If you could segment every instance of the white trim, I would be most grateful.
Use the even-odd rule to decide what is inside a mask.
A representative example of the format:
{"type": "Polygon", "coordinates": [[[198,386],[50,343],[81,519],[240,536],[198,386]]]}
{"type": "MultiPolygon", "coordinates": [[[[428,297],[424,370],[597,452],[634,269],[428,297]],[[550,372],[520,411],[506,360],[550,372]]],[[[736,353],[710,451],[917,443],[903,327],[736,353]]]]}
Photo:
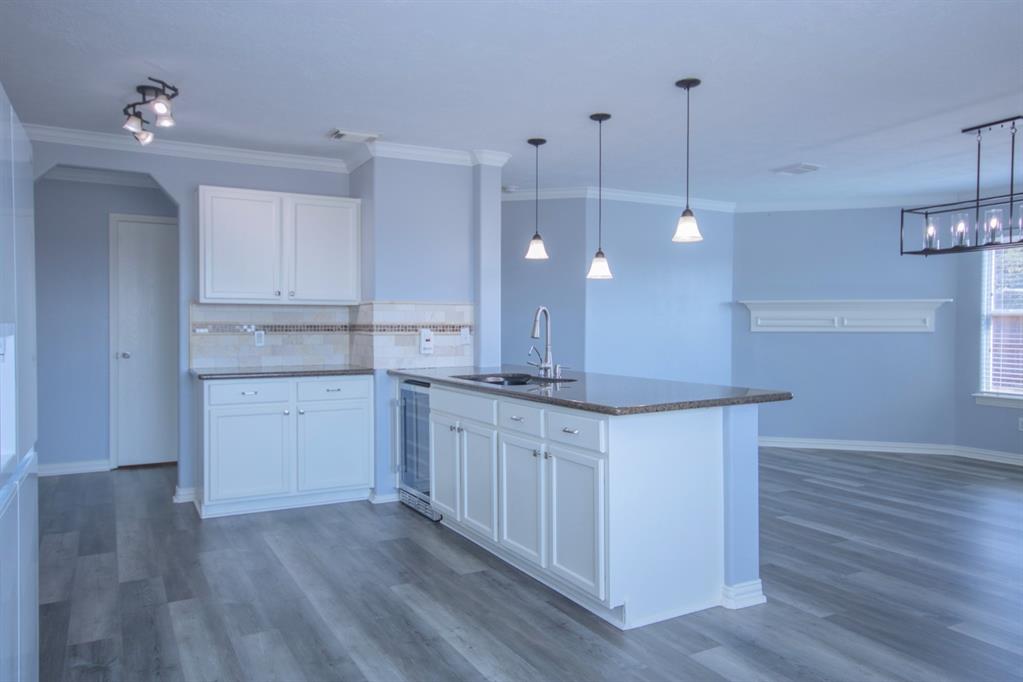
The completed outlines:
{"type": "Polygon", "coordinates": [[[751,300],[738,301],[750,310],[750,332],[933,332],[935,327],[935,310],[953,299],[909,299],[909,300],[751,300]]]}
{"type": "Polygon", "coordinates": [[[98,132],[25,123],[24,127],[31,141],[89,147],[110,150],[235,163],[336,173],[348,173],[348,168],[344,161],[338,158],[312,156],[245,149],[167,140],[158,133],[154,143],[144,147],[135,142],[130,135],[98,132]]]}
{"type": "MultiPolygon", "coordinates": [[[[108,316],[109,320],[108,337],[108,358],[110,358],[110,367],[108,379],[109,443],[109,470],[119,467],[118,420],[118,369],[120,364],[117,360],[119,351],[117,347],[119,326],[117,293],[118,289],[119,263],[117,248],[117,225],[123,221],[140,222],[164,225],[178,229],[178,218],[117,213],[110,213],[108,219],[108,245],[109,263],[108,316]]],[[[180,318],[177,325],[180,327],[180,318]]]]}
{"type": "MultiPolygon", "coordinates": [[[[672,195],[644,192],[604,187],[603,192],[604,201],[617,201],[677,207],[682,208],[685,202],[681,195],[672,195]]],[[[575,199],[598,199],[598,188],[590,186],[584,187],[552,188],[539,191],[540,200],[575,199]]],[[[692,198],[689,205],[695,209],[730,213],[735,211],[736,204],[732,202],[696,198],[692,198]]],[[[502,201],[534,201],[536,192],[525,190],[511,192],[505,191],[502,195],[502,201]]]]}
{"type": "Polygon", "coordinates": [[[109,460],[105,459],[92,460],[62,463],[46,464],[39,464],[38,469],[38,475],[42,477],[110,471],[111,468],[109,460]]]}
{"type": "Polygon", "coordinates": [[[971,459],[1023,466],[1023,453],[1015,453],[946,444],[937,444],[902,442],[868,441],[831,439],[776,437],[759,436],[760,447],[773,447],[818,450],[839,450],[855,452],[868,452],[899,454],[915,454],[941,456],[956,456],[971,459]]]}
{"type": "Polygon", "coordinates": [[[512,156],[504,152],[485,150],[473,150],[471,153],[474,165],[481,165],[499,167],[503,167],[512,156]]]}
{"type": "Polygon", "coordinates": [[[730,609],[739,609],[760,604],[766,603],[767,599],[763,592],[761,580],[757,579],[733,585],[723,585],[722,590],[721,606],[730,609]]]}
{"type": "Polygon", "coordinates": [[[1019,409],[1023,410],[1023,395],[1016,395],[979,392],[972,394],[977,405],[1019,409]]]}
{"type": "Polygon", "coordinates": [[[472,166],[475,162],[473,153],[466,151],[379,141],[367,143],[371,156],[375,158],[384,158],[438,163],[454,165],[472,166]]]}
{"type": "Polygon", "coordinates": [[[369,497],[369,502],[376,504],[382,504],[395,502],[399,502],[399,496],[397,492],[385,494],[377,494],[374,490],[369,497]]]}
{"type": "Polygon", "coordinates": [[[196,499],[196,489],[193,487],[186,487],[176,486],[173,498],[173,503],[183,503],[194,502],[196,499]]]}
{"type": "Polygon", "coordinates": [[[44,180],[51,180],[90,183],[141,188],[162,189],[160,185],[148,174],[139,172],[130,172],[59,165],[52,168],[39,179],[44,180]]]}
{"type": "Polygon", "coordinates": [[[291,494],[261,498],[202,503],[197,495],[193,502],[202,519],[243,514],[326,505],[347,502],[369,500],[370,488],[357,488],[348,490],[333,491],[297,496],[291,494]]]}

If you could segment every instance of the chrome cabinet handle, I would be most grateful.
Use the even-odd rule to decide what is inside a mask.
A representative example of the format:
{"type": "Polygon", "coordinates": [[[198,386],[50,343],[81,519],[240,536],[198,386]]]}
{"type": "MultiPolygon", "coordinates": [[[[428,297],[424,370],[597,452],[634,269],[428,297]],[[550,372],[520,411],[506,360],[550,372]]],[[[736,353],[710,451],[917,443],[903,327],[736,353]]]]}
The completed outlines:
{"type": "Polygon", "coordinates": [[[281,292],[280,290],[276,290],[274,295],[278,297],[281,296],[281,292]]]}
{"type": "Polygon", "coordinates": [[[328,393],[339,392],[340,392],[344,389],[340,388],[328,388],[324,390],[328,393]]]}
{"type": "Polygon", "coordinates": [[[123,359],[130,359],[131,357],[131,353],[129,352],[121,352],[119,356],[123,359]]]}
{"type": "Polygon", "coordinates": [[[458,427],[457,430],[458,433],[462,433],[464,432],[464,428],[462,427],[458,427]]]}
{"type": "Polygon", "coordinates": [[[241,395],[246,396],[253,396],[258,394],[258,390],[252,390],[250,391],[243,391],[242,390],[241,395]]]}
{"type": "Polygon", "coordinates": [[[579,433],[579,429],[574,429],[567,427],[563,427],[562,432],[567,434],[574,435],[578,435],[579,433]]]}
{"type": "Polygon", "coordinates": [[[453,432],[457,430],[457,427],[454,425],[450,425],[449,428],[450,431],[453,432]]]}
{"type": "Polygon", "coordinates": [[[509,417],[510,420],[516,422],[523,422],[524,418],[520,416],[513,415],[509,417]]]}
{"type": "Polygon", "coordinates": [[[286,416],[290,415],[290,410],[284,410],[283,413],[286,416]]]}
{"type": "Polygon", "coordinates": [[[539,450],[535,450],[535,448],[532,452],[533,457],[535,458],[539,457],[540,453],[539,450]]]}
{"type": "Polygon", "coordinates": [[[551,459],[551,455],[549,452],[545,452],[544,454],[544,458],[547,459],[551,459]]]}

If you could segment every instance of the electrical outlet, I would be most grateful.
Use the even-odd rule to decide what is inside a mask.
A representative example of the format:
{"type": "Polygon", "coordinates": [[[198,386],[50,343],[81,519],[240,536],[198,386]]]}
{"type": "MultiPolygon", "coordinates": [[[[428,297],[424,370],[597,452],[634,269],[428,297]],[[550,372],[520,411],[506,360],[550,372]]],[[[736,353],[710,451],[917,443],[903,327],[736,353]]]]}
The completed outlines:
{"type": "Polygon", "coordinates": [[[256,330],[254,333],[254,342],[256,347],[263,347],[265,344],[265,330],[256,330]]]}
{"type": "Polygon", "coordinates": [[[434,344],[433,331],[428,328],[420,328],[419,333],[420,347],[419,351],[421,355],[432,355],[434,350],[434,344]]]}
{"type": "Polygon", "coordinates": [[[1019,417],[1018,430],[1022,432],[1023,432],[1023,417],[1019,417]]]}

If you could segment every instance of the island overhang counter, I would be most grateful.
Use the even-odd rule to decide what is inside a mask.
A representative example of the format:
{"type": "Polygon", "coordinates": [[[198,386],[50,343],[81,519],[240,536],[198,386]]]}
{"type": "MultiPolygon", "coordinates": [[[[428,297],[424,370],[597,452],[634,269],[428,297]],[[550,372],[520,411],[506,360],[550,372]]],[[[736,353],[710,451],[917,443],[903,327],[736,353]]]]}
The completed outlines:
{"type": "Polygon", "coordinates": [[[429,384],[430,503],[443,516],[442,523],[620,628],[629,629],[715,606],[740,608],[765,602],[759,577],[758,466],[758,404],[792,399],[788,392],[567,371],[560,381],[538,377],[520,385],[501,385],[480,379],[485,376],[532,373],[530,367],[390,369],[395,378],[429,384]]]}

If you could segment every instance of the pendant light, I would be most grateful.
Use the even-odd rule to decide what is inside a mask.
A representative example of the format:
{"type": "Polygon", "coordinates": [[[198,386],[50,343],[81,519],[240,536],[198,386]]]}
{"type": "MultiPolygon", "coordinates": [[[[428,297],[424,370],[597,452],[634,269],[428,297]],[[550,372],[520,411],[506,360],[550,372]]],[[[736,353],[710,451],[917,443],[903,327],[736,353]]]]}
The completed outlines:
{"type": "Polygon", "coordinates": [[[610,119],[611,115],[606,113],[595,113],[590,116],[591,120],[598,122],[598,249],[592,261],[586,279],[613,279],[606,256],[602,250],[602,125],[604,121],[610,119]]]}
{"type": "Polygon", "coordinates": [[[686,91],[686,154],[685,175],[686,205],[677,222],[676,230],[671,241],[678,243],[688,243],[699,242],[703,240],[695,217],[689,205],[689,168],[690,146],[690,90],[700,85],[700,79],[694,78],[685,78],[676,82],[676,86],[686,91]]]}
{"type": "Polygon", "coordinates": [[[539,147],[547,142],[542,138],[532,138],[526,141],[535,148],[535,181],[536,185],[535,206],[535,232],[529,243],[525,258],[531,260],[547,260],[549,257],[546,251],[544,243],[538,231],[539,199],[539,164],[538,159],[539,147]]]}

